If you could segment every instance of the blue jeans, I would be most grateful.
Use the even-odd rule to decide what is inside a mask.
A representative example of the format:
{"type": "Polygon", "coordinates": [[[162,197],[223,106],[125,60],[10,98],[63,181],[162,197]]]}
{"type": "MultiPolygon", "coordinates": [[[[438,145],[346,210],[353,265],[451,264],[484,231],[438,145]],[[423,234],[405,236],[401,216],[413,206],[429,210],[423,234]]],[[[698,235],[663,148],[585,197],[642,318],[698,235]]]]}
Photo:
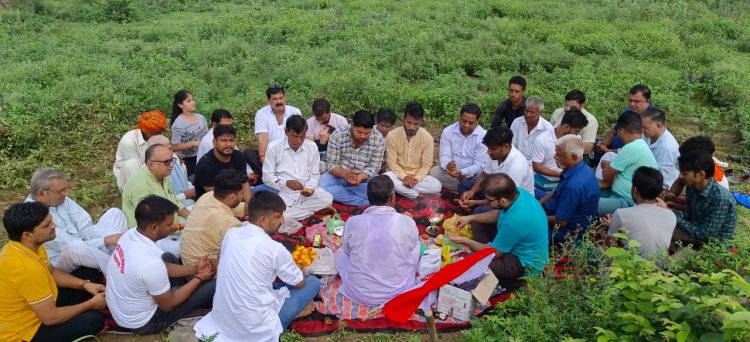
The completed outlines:
{"type": "Polygon", "coordinates": [[[617,209],[630,207],[634,205],[633,199],[619,197],[615,193],[610,190],[602,190],[600,196],[598,206],[598,212],[600,216],[614,213],[617,209]]]}
{"type": "Polygon", "coordinates": [[[287,287],[290,292],[290,297],[286,298],[278,314],[284,329],[286,329],[289,325],[296,317],[318,294],[321,287],[321,283],[319,279],[312,275],[305,276],[305,285],[301,288],[297,288],[292,285],[286,284],[274,283],[272,288],[277,289],[283,287],[287,287]]]}
{"type": "MultiPolygon", "coordinates": [[[[476,177],[460,181],[458,187],[458,191],[459,195],[460,195],[467,191],[471,189],[475,183],[476,179],[476,177]]],[[[474,199],[485,199],[483,189],[480,189],[475,195],[474,199]]]]}
{"type": "Polygon", "coordinates": [[[355,206],[369,206],[369,201],[367,195],[367,181],[361,183],[355,186],[350,185],[347,180],[334,176],[329,172],[325,172],[321,177],[319,182],[319,186],[331,194],[335,202],[341,203],[346,205],[355,206]]]}
{"type": "Polygon", "coordinates": [[[278,193],[278,190],[275,189],[265,184],[262,184],[258,185],[251,187],[251,190],[253,194],[264,191],[270,191],[268,192],[278,193]]]}

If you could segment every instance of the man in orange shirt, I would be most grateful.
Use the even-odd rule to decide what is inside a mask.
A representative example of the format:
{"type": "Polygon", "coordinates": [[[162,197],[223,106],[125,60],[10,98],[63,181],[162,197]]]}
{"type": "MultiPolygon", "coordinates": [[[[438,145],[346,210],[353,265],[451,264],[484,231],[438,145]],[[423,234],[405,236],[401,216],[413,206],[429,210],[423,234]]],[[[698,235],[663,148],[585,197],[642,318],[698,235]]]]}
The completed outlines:
{"type": "Polygon", "coordinates": [[[98,333],[104,327],[104,316],[98,312],[106,306],[105,287],[62,271],[51,265],[43,244],[55,238],[55,226],[48,208],[38,203],[19,203],[11,206],[4,212],[3,223],[8,234],[9,241],[0,252],[0,268],[5,274],[0,279],[0,341],[70,341],[84,336],[98,333]]]}

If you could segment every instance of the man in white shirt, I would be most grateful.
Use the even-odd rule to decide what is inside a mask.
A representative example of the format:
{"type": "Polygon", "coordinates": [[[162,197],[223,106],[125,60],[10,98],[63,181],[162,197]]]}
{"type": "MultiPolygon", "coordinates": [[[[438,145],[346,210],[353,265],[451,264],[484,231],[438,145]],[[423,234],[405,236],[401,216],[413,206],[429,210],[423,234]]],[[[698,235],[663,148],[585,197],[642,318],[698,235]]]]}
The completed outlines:
{"type": "Polygon", "coordinates": [[[641,113],[642,124],[644,140],[648,143],[651,150],[659,166],[659,169],[663,177],[663,187],[668,190],[679,177],[680,172],[677,166],[677,159],[680,155],[679,150],[679,144],[671,133],[666,127],[666,115],[662,110],[654,108],[650,108],[641,113]]]}
{"type": "Polygon", "coordinates": [[[326,99],[317,99],[313,101],[312,106],[313,117],[307,118],[307,138],[313,141],[317,141],[320,140],[320,132],[329,125],[337,129],[341,127],[345,126],[349,123],[346,118],[331,111],[331,105],[326,99]]]}
{"type": "MultiPolygon", "coordinates": [[[[274,84],[267,88],[266,93],[268,104],[256,112],[254,120],[254,131],[257,141],[257,150],[249,148],[243,152],[245,160],[252,169],[254,173],[261,174],[265,160],[267,148],[271,142],[285,138],[285,123],[289,117],[297,115],[302,116],[301,112],[298,108],[287,105],[284,87],[278,84],[274,84]]],[[[259,181],[254,185],[260,185],[259,181]]]]}
{"type": "Polygon", "coordinates": [[[480,107],[472,102],[461,107],[459,121],[445,128],[441,135],[439,156],[441,164],[430,169],[430,175],[440,181],[443,187],[456,194],[459,188],[459,183],[473,178],[481,173],[488,159],[487,147],[481,142],[487,132],[479,124],[481,113],[480,107]]]}
{"type": "Polygon", "coordinates": [[[560,178],[563,170],[558,164],[555,158],[556,151],[555,150],[558,139],[568,134],[579,135],[588,122],[584,114],[576,108],[572,108],[566,111],[559,125],[556,125],[553,129],[543,133],[538,137],[533,146],[532,163],[532,168],[534,172],[535,188],[535,197],[540,198],[548,191],[553,190],[560,178]]]}
{"type": "Polygon", "coordinates": [[[270,143],[267,150],[267,157],[263,166],[263,179],[265,184],[277,190],[287,206],[284,216],[290,220],[297,221],[305,219],[317,211],[328,207],[332,204],[333,198],[331,194],[318,186],[320,175],[320,170],[319,166],[320,158],[316,144],[305,138],[307,127],[305,120],[300,116],[296,115],[289,118],[286,122],[285,137],[270,143]]]}
{"type": "Polygon", "coordinates": [[[137,227],[124,233],[118,242],[108,265],[106,273],[107,282],[106,299],[109,310],[117,324],[138,334],[153,334],[163,330],[196,309],[210,307],[215,289],[215,281],[216,265],[205,256],[196,266],[183,266],[166,260],[178,260],[174,255],[164,252],[156,245],[156,241],[166,237],[174,230],[174,217],[178,207],[167,199],[154,195],[148,195],[140,201],[135,210],[137,227]],[[184,277],[193,276],[186,283],[184,277]],[[185,284],[174,289],[179,284],[185,284]]]}
{"type": "Polygon", "coordinates": [[[552,114],[549,123],[554,126],[560,124],[565,113],[566,112],[573,108],[579,109],[586,117],[588,124],[583,129],[580,134],[585,144],[584,155],[589,155],[592,151],[596,140],[598,128],[598,122],[597,118],[586,110],[585,105],[586,98],[584,93],[577,89],[575,89],[568,92],[565,97],[565,103],[564,107],[556,109],[552,114]]]}
{"type": "Polygon", "coordinates": [[[341,246],[334,256],[336,268],[343,279],[339,292],[356,303],[371,306],[379,306],[415,286],[417,281],[416,276],[420,253],[420,243],[419,232],[413,219],[397,212],[394,207],[396,200],[393,181],[389,177],[382,175],[373,178],[367,185],[367,196],[371,205],[361,215],[353,216],[346,222],[341,246]]]}
{"type": "Polygon", "coordinates": [[[490,160],[488,160],[482,173],[472,182],[469,189],[461,193],[460,205],[466,209],[479,205],[487,205],[487,201],[483,199],[482,188],[482,184],[488,175],[502,173],[507,174],[514,182],[519,187],[524,189],[533,195],[534,191],[533,173],[527,161],[520,151],[511,145],[513,138],[513,133],[510,129],[503,127],[497,127],[488,131],[483,139],[483,144],[487,146],[487,150],[490,160]]]}
{"type": "Polygon", "coordinates": [[[122,192],[127,182],[134,174],[138,172],[145,163],[145,152],[148,147],[147,141],[150,137],[161,134],[167,129],[167,118],[160,110],[154,110],[142,113],[139,118],[137,126],[123,135],[119,142],[116,153],[116,159],[112,169],[117,182],[118,189],[122,192]]]}
{"type": "Polygon", "coordinates": [[[319,292],[322,283],[314,276],[305,276],[284,246],[270,238],[270,234],[276,234],[284,219],[284,211],[287,205],[278,195],[271,192],[260,192],[247,203],[248,222],[244,222],[243,226],[228,231],[222,243],[222,255],[219,262],[217,286],[212,311],[195,324],[196,338],[204,339],[213,336],[215,342],[278,341],[280,335],[293,319],[305,311],[310,311],[309,304],[319,292]],[[282,285],[273,283],[277,277],[286,283],[282,285]]]}
{"type": "Polygon", "coordinates": [[[44,243],[51,264],[57,268],[69,273],[82,266],[105,271],[109,259],[108,248],[115,245],[120,237],[128,228],[125,215],[119,208],[111,208],[103,214],[98,223],[94,224],[91,216],[69,196],[70,192],[70,186],[63,172],[55,169],[43,168],[35,171],[30,179],[31,190],[25,202],[37,202],[49,208],[50,213],[56,226],[57,238],[44,243]]]}
{"type": "Polygon", "coordinates": [[[197,161],[199,161],[202,156],[214,149],[213,138],[214,140],[213,132],[214,128],[219,125],[233,125],[233,118],[230,112],[225,109],[217,109],[213,111],[211,118],[211,123],[210,128],[206,135],[204,135],[200,142],[200,144],[197,153],[197,161]]]}
{"type": "Polygon", "coordinates": [[[533,152],[533,144],[537,137],[554,127],[545,119],[541,115],[544,108],[544,103],[540,97],[536,96],[531,96],[526,100],[524,114],[523,116],[515,119],[510,128],[513,133],[513,138],[512,145],[520,151],[525,156],[530,166],[533,152]]]}

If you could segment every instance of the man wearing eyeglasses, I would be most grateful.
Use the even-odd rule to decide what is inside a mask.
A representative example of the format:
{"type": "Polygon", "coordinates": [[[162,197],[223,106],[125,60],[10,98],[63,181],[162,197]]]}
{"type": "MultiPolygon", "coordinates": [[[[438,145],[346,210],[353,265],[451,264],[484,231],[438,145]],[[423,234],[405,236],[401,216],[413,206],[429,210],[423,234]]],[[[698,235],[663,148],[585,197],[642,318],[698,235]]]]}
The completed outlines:
{"type": "Polygon", "coordinates": [[[52,168],[42,168],[35,171],[30,179],[31,191],[25,202],[36,202],[48,207],[54,223],[57,227],[57,235],[55,239],[44,243],[51,264],[57,268],[69,273],[82,266],[101,270],[105,270],[109,259],[108,247],[115,245],[122,234],[128,227],[124,213],[119,208],[112,208],[105,212],[95,225],[89,213],[69,197],[70,186],[63,172],[52,168]]]}
{"type": "Polygon", "coordinates": [[[122,209],[127,219],[128,227],[136,226],[135,209],[140,200],[149,195],[156,195],[167,199],[179,207],[178,215],[186,219],[190,212],[185,208],[183,203],[177,200],[176,193],[169,179],[171,171],[174,166],[171,151],[167,146],[157,144],[149,146],[145,153],[146,165],[137,172],[128,182],[125,186],[122,197],[122,209]]]}
{"type": "Polygon", "coordinates": [[[455,221],[456,229],[461,229],[468,224],[480,223],[493,228],[479,235],[474,231],[474,240],[461,236],[449,237],[452,242],[465,245],[475,252],[490,247],[498,249],[489,267],[498,279],[501,285],[506,288],[516,288],[520,285],[518,279],[524,276],[535,276],[541,274],[549,256],[548,225],[544,210],[532,194],[517,186],[511,177],[505,173],[489,175],[484,182],[484,193],[489,205],[494,209],[477,215],[461,216],[455,221]]]}
{"type": "Polygon", "coordinates": [[[267,147],[272,142],[286,137],[285,132],[285,125],[288,118],[294,115],[301,115],[300,109],[287,105],[284,87],[278,84],[275,84],[268,87],[266,93],[268,104],[256,112],[254,120],[254,132],[258,143],[257,150],[252,149],[248,149],[244,151],[245,160],[256,174],[262,174],[262,169],[265,159],[267,147]]]}

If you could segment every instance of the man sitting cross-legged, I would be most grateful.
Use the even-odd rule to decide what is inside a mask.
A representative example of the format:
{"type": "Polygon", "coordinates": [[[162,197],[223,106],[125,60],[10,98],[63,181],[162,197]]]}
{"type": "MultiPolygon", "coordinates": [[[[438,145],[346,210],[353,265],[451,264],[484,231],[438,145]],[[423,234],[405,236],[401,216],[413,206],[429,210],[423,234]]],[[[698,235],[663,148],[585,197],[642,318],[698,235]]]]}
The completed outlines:
{"type": "Polygon", "coordinates": [[[266,157],[263,166],[263,176],[264,184],[278,190],[281,197],[287,205],[287,209],[284,213],[285,217],[291,221],[297,221],[305,219],[317,211],[328,207],[332,204],[333,198],[330,193],[318,187],[320,176],[320,157],[315,143],[305,138],[307,129],[305,120],[300,115],[295,115],[288,118],[286,122],[285,137],[270,143],[266,152],[266,157]]]}
{"type": "Polygon", "coordinates": [[[254,122],[254,131],[258,145],[256,149],[248,148],[243,153],[244,159],[251,168],[254,173],[262,175],[268,146],[272,142],[284,138],[284,130],[286,122],[289,117],[296,115],[301,116],[301,112],[298,108],[287,105],[284,87],[278,84],[273,84],[268,87],[266,91],[267,101],[268,104],[255,113],[254,122]]]}
{"type": "Polygon", "coordinates": [[[245,216],[245,204],[251,198],[252,194],[248,185],[248,179],[244,172],[232,169],[220,170],[215,178],[213,191],[207,193],[198,200],[185,224],[185,228],[182,233],[180,245],[180,255],[184,265],[196,265],[206,254],[211,259],[218,259],[222,241],[226,232],[231,228],[240,226],[241,222],[237,217],[245,216]]]}
{"type": "Polygon", "coordinates": [[[649,108],[640,114],[642,119],[643,135],[658,164],[663,177],[663,187],[669,189],[679,177],[679,170],[677,167],[677,159],[679,156],[679,144],[666,126],[666,115],[662,110],[654,108],[649,108]]]}
{"type": "Polygon", "coordinates": [[[404,112],[404,126],[395,129],[388,134],[386,141],[386,158],[389,171],[384,174],[390,177],[394,183],[396,192],[408,198],[416,198],[421,194],[436,194],[440,192],[441,186],[440,182],[428,174],[433,162],[434,141],[431,135],[421,126],[423,122],[424,110],[421,104],[413,102],[406,105],[404,112]]]}
{"type": "Polygon", "coordinates": [[[104,271],[109,260],[108,248],[115,245],[121,234],[127,230],[128,226],[124,213],[119,208],[111,208],[104,213],[96,225],[86,210],[69,197],[70,191],[70,186],[63,172],[55,169],[43,168],[35,171],[30,180],[31,191],[25,202],[36,202],[48,207],[56,226],[56,239],[44,243],[51,265],[66,272],[71,272],[81,266],[104,271]]]}
{"type": "Polygon", "coordinates": [[[610,152],[604,155],[600,163],[601,174],[600,187],[602,191],[598,206],[598,211],[600,215],[612,214],[616,209],[635,205],[631,196],[632,177],[636,169],[642,166],[658,168],[658,164],[642,135],[642,123],[640,114],[631,112],[620,115],[617,123],[619,131],[618,136],[625,144],[613,158],[614,153],[610,152]]]}
{"type": "Polygon", "coordinates": [[[556,183],[560,181],[560,177],[563,171],[558,165],[555,158],[556,153],[555,149],[558,139],[568,134],[575,135],[579,135],[588,122],[584,114],[576,108],[572,108],[564,114],[560,124],[555,126],[553,129],[543,133],[535,140],[531,159],[535,182],[535,196],[538,198],[542,197],[546,191],[556,183]]]}
{"type": "Polygon", "coordinates": [[[360,206],[365,206],[369,205],[367,194],[367,181],[373,177],[377,176],[382,162],[385,145],[385,140],[377,130],[373,130],[374,122],[374,117],[370,112],[362,110],[354,114],[351,127],[347,126],[340,127],[331,137],[328,147],[328,153],[329,161],[327,165],[329,171],[322,175],[319,185],[333,196],[334,201],[347,205],[360,206]]]}
{"type": "Polygon", "coordinates": [[[281,244],[271,239],[270,235],[277,233],[285,218],[283,212],[287,206],[280,196],[271,192],[261,192],[252,198],[247,204],[248,222],[244,222],[242,227],[232,229],[228,231],[222,243],[222,255],[219,261],[216,293],[214,297],[212,311],[195,324],[196,337],[204,339],[215,335],[214,342],[276,341],[285,328],[305,309],[310,310],[309,304],[319,292],[322,283],[313,275],[306,276],[294,262],[290,252],[281,244]],[[274,282],[278,277],[284,284],[274,282]]]}
{"type": "Polygon", "coordinates": [[[145,152],[148,147],[147,140],[152,136],[161,134],[167,129],[167,117],[160,110],[153,110],[141,114],[139,118],[137,126],[123,135],[120,140],[116,152],[116,159],[113,168],[113,172],[117,181],[118,189],[122,192],[125,186],[132,176],[139,171],[144,164],[144,160],[145,152]]]}
{"type": "MultiPolygon", "coordinates": [[[[683,211],[686,209],[684,201],[684,196],[681,196],[685,188],[685,183],[682,178],[678,177],[673,183],[671,187],[668,191],[663,191],[660,198],[665,201],[670,209],[683,211]]],[[[709,136],[695,136],[687,139],[680,145],[678,150],[680,155],[685,154],[692,150],[702,150],[708,152],[712,157],[715,151],[715,145],[709,136]]],[[[716,164],[716,159],[714,159],[714,170],[713,177],[719,185],[729,190],[729,185],[728,180],[724,173],[723,169],[716,164]]]]}
{"type": "Polygon", "coordinates": [[[208,131],[203,137],[200,142],[196,157],[198,161],[207,153],[211,152],[214,148],[214,138],[213,131],[217,126],[222,125],[227,125],[231,126],[234,122],[232,114],[228,110],[224,109],[217,109],[212,112],[211,118],[211,122],[210,127],[208,131]]]}
{"type": "Polygon", "coordinates": [[[676,211],[677,221],[672,240],[688,243],[699,246],[712,241],[724,242],[734,237],[737,221],[737,215],[736,202],[731,192],[717,183],[713,176],[715,171],[713,160],[708,152],[696,149],[689,151],[678,158],[680,173],[680,178],[687,186],[686,197],[686,211],[676,211]]]}
{"type": "Polygon", "coordinates": [[[488,131],[483,139],[483,143],[487,148],[489,159],[486,164],[482,173],[473,180],[462,183],[459,189],[461,193],[461,199],[459,203],[461,207],[467,210],[475,206],[485,206],[477,210],[484,211],[488,210],[487,201],[483,199],[483,192],[481,188],[483,182],[489,175],[501,173],[507,174],[520,187],[532,194],[534,190],[533,173],[531,168],[522,153],[512,145],[513,134],[510,129],[503,127],[497,127],[488,131]]]}
{"type": "Polygon", "coordinates": [[[140,200],[149,195],[157,195],[167,199],[179,208],[178,214],[182,217],[187,218],[189,213],[182,202],[178,201],[173,187],[170,181],[170,177],[171,171],[174,166],[174,161],[171,150],[166,146],[157,144],[149,146],[145,154],[146,165],[139,170],[128,182],[123,190],[122,201],[122,209],[127,219],[128,227],[136,226],[135,209],[140,200]]]}
{"type": "Polygon", "coordinates": [[[162,251],[155,242],[167,236],[174,231],[174,217],[178,207],[171,201],[155,195],[149,195],[142,199],[135,208],[137,227],[124,233],[118,242],[106,272],[107,281],[106,298],[109,309],[118,325],[139,334],[152,334],[163,330],[195,309],[210,307],[215,288],[215,264],[205,256],[197,265],[185,266],[176,263],[177,259],[174,255],[162,251]],[[185,282],[187,276],[193,276],[189,281],[185,282]]]}
{"type": "Polygon", "coordinates": [[[560,124],[563,117],[566,112],[573,108],[577,109],[584,114],[588,123],[582,130],[580,134],[585,146],[584,155],[587,156],[592,152],[596,139],[599,125],[596,117],[587,111],[586,106],[586,98],[584,93],[577,89],[573,89],[566,94],[564,100],[564,106],[555,110],[552,114],[549,121],[553,126],[560,124]]]}
{"type": "Polygon", "coordinates": [[[460,229],[467,224],[474,222],[486,224],[496,224],[496,228],[492,231],[482,232],[481,236],[474,230],[475,241],[462,236],[454,236],[450,238],[453,242],[467,245],[471,250],[476,251],[489,247],[495,247],[498,251],[489,267],[504,287],[512,288],[518,286],[518,279],[523,276],[533,276],[541,274],[544,266],[547,262],[549,245],[547,222],[544,211],[532,194],[518,187],[508,175],[499,174],[486,177],[484,189],[485,196],[494,210],[475,215],[461,216],[456,221],[456,228],[460,229]]]}
{"type": "MultiPolygon", "coordinates": [[[[236,132],[233,126],[228,126],[220,125],[213,129],[214,141],[213,139],[214,148],[203,156],[197,163],[195,176],[196,198],[200,198],[205,193],[213,190],[214,185],[213,183],[219,171],[227,169],[231,169],[244,172],[247,176],[250,186],[256,183],[258,176],[251,169],[247,167],[243,154],[236,150],[236,132]]],[[[256,188],[265,190],[271,188],[259,184],[256,188]]]]}
{"type": "Polygon", "coordinates": [[[84,336],[98,333],[104,326],[104,316],[96,310],[102,310],[106,304],[103,285],[94,283],[89,279],[80,279],[51,265],[43,244],[56,238],[56,226],[47,207],[39,203],[18,203],[10,206],[4,213],[3,222],[9,240],[0,252],[0,269],[4,273],[0,279],[0,341],[72,341],[84,336]]]}
{"type": "MultiPolygon", "coordinates": [[[[639,254],[646,259],[658,258],[661,252],[666,252],[670,244],[676,222],[675,214],[671,211],[656,205],[657,198],[662,191],[663,177],[659,170],[647,167],[639,167],[633,177],[632,196],[636,204],[634,207],[617,209],[612,216],[610,221],[608,234],[610,237],[622,229],[627,235],[627,240],[632,240],[638,241],[641,245],[638,249],[639,254]]],[[[623,245],[627,246],[626,240],[623,245]]]]}
{"type": "Polygon", "coordinates": [[[336,113],[332,112],[330,102],[324,99],[317,99],[313,101],[312,106],[313,117],[307,118],[307,138],[313,141],[320,141],[321,133],[327,131],[329,126],[331,126],[337,129],[347,125],[348,123],[346,118],[336,113]]]}
{"type": "Polygon", "coordinates": [[[534,149],[533,145],[537,138],[546,132],[553,129],[552,125],[542,116],[544,105],[543,100],[537,96],[532,96],[527,98],[523,116],[515,119],[510,127],[513,134],[513,146],[517,148],[525,157],[530,164],[534,149]]]}
{"type": "Polygon", "coordinates": [[[187,207],[191,207],[195,204],[196,194],[195,188],[188,178],[186,164],[173,152],[171,140],[163,135],[157,135],[148,139],[149,146],[158,144],[166,146],[172,151],[173,165],[169,179],[175,191],[177,199],[187,207]]]}
{"type": "Polygon", "coordinates": [[[335,254],[335,265],[342,279],[340,293],[356,303],[371,306],[379,306],[416,285],[416,276],[419,260],[420,244],[419,233],[415,223],[411,218],[395,211],[394,183],[388,176],[377,176],[369,182],[367,192],[371,207],[367,208],[361,215],[353,216],[346,222],[341,248],[335,254]]]}
{"type": "Polygon", "coordinates": [[[597,215],[598,203],[600,195],[600,191],[597,180],[593,172],[583,161],[585,145],[581,137],[570,134],[562,137],[556,142],[554,159],[562,170],[561,180],[556,189],[544,196],[540,201],[547,214],[550,231],[558,230],[555,234],[551,235],[553,243],[560,244],[567,238],[579,239],[590,226],[597,215]]]}
{"type": "Polygon", "coordinates": [[[480,107],[472,102],[463,106],[460,111],[459,121],[445,128],[441,136],[439,153],[440,165],[434,167],[430,170],[430,174],[441,182],[443,188],[454,193],[458,192],[460,182],[464,182],[480,174],[488,161],[487,148],[482,142],[487,131],[478,124],[481,114],[480,107]]]}

